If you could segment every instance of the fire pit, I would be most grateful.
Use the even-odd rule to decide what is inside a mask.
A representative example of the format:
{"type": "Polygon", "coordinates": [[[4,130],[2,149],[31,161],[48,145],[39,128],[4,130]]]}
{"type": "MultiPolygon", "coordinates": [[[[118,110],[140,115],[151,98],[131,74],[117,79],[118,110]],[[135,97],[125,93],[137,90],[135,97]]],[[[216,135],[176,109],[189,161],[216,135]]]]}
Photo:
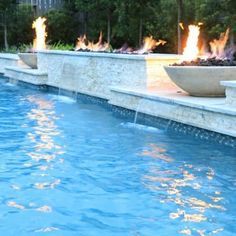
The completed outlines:
{"type": "Polygon", "coordinates": [[[31,68],[33,69],[37,69],[37,53],[18,53],[19,58],[27,65],[31,68]]]}
{"type": "Polygon", "coordinates": [[[234,50],[230,48],[225,49],[228,40],[229,30],[224,33],[222,33],[219,39],[211,42],[210,41],[211,53],[206,53],[202,58],[198,58],[199,54],[198,43],[198,39],[200,31],[200,27],[192,25],[189,28],[189,35],[186,48],[184,49],[183,58],[181,62],[168,66],[164,67],[167,73],[173,82],[188,93],[193,96],[203,96],[210,97],[208,96],[216,97],[225,95],[225,91],[224,87],[220,85],[220,81],[227,81],[236,79],[236,61],[233,60],[233,56],[234,50]]]}
{"type": "Polygon", "coordinates": [[[206,97],[213,96],[211,97],[224,96],[225,94],[225,88],[220,85],[220,81],[225,80],[223,81],[236,80],[236,66],[208,66],[210,67],[204,66],[165,66],[164,68],[171,79],[175,84],[193,96],[208,96],[206,97]]]}
{"type": "Polygon", "coordinates": [[[18,54],[21,60],[27,65],[33,69],[37,69],[37,51],[40,50],[46,49],[46,43],[45,43],[47,35],[46,30],[46,26],[45,24],[46,18],[42,18],[40,17],[34,21],[32,27],[36,32],[36,37],[34,40],[33,45],[33,49],[30,49],[29,52],[21,53],[18,54]]]}
{"type": "Polygon", "coordinates": [[[142,46],[136,50],[128,46],[126,42],[120,49],[116,49],[112,50],[112,48],[110,44],[105,42],[103,42],[103,36],[101,31],[100,34],[98,41],[95,43],[91,41],[88,40],[86,35],[81,36],[77,39],[77,43],[75,49],[75,51],[82,52],[101,52],[127,54],[145,54],[152,53],[154,49],[160,45],[162,45],[166,44],[166,41],[162,40],[155,40],[152,36],[146,37],[144,38],[142,46]]]}

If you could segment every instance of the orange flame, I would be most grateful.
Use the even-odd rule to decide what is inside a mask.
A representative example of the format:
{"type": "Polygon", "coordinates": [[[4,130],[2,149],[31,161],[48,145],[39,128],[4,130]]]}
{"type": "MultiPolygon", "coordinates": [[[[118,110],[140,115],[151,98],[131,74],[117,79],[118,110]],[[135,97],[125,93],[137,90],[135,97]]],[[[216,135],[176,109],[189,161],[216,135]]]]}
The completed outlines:
{"type": "Polygon", "coordinates": [[[82,36],[80,36],[77,40],[77,42],[75,50],[86,50],[95,52],[102,51],[108,51],[110,47],[111,46],[107,43],[103,43],[102,40],[103,37],[102,32],[100,32],[99,39],[97,43],[95,43],[88,41],[86,35],[82,36]]]}
{"type": "Polygon", "coordinates": [[[183,60],[189,61],[193,60],[197,58],[199,54],[198,41],[199,39],[200,29],[199,25],[189,25],[189,33],[187,41],[186,46],[184,49],[183,56],[183,60]]]}
{"type": "Polygon", "coordinates": [[[234,46],[227,47],[227,43],[229,38],[230,29],[228,28],[225,33],[221,33],[219,39],[215,39],[213,40],[209,43],[211,50],[211,52],[209,52],[208,48],[206,44],[207,43],[203,43],[201,50],[199,49],[198,44],[199,36],[200,32],[200,28],[203,24],[204,23],[200,22],[196,25],[189,25],[189,33],[185,49],[184,48],[183,56],[181,61],[192,61],[198,58],[198,57],[204,60],[208,58],[214,58],[217,60],[223,60],[228,59],[232,60],[234,54],[236,50],[236,47],[234,46]]]}
{"type": "Polygon", "coordinates": [[[116,49],[112,52],[118,53],[133,54],[131,53],[138,54],[151,53],[157,46],[166,44],[166,41],[162,40],[158,40],[158,41],[154,39],[153,38],[151,35],[150,37],[146,37],[144,38],[142,47],[140,49],[134,50],[133,48],[129,47],[127,43],[125,43],[120,49],[116,49]]]}
{"type": "Polygon", "coordinates": [[[152,36],[148,37],[145,37],[143,41],[143,45],[139,50],[135,51],[136,53],[140,54],[149,53],[153,51],[157,46],[166,44],[166,41],[162,40],[160,40],[156,41],[152,36]]]}
{"type": "Polygon", "coordinates": [[[225,53],[225,49],[229,36],[229,28],[228,28],[225,33],[221,33],[219,39],[214,39],[212,42],[211,40],[210,44],[212,55],[210,56],[223,59],[226,57],[225,53]]]}
{"type": "Polygon", "coordinates": [[[82,36],[80,36],[77,40],[76,50],[86,50],[87,49],[86,40],[86,35],[82,36]]]}
{"type": "Polygon", "coordinates": [[[46,49],[46,36],[47,38],[46,28],[45,21],[46,23],[46,18],[39,17],[33,22],[32,26],[33,30],[34,28],[36,33],[36,38],[34,40],[33,45],[33,49],[36,50],[41,50],[46,49]]]}
{"type": "Polygon", "coordinates": [[[184,29],[184,25],[181,21],[179,24],[179,26],[183,31],[184,29]]]}

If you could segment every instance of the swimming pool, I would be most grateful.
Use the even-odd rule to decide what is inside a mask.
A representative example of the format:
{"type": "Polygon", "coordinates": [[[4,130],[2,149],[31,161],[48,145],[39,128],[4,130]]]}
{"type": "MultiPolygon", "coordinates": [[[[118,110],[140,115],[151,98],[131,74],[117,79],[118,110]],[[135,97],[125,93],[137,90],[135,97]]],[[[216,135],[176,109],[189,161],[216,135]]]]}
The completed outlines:
{"type": "Polygon", "coordinates": [[[72,235],[89,236],[132,235],[136,236],[189,235],[222,235],[227,236],[236,234],[236,150],[211,143],[205,142],[162,130],[133,125],[126,120],[114,116],[112,112],[101,106],[82,102],[80,100],[76,103],[71,99],[43,92],[1,82],[0,93],[0,153],[1,157],[0,184],[1,188],[0,199],[0,232],[6,235],[72,235]]]}

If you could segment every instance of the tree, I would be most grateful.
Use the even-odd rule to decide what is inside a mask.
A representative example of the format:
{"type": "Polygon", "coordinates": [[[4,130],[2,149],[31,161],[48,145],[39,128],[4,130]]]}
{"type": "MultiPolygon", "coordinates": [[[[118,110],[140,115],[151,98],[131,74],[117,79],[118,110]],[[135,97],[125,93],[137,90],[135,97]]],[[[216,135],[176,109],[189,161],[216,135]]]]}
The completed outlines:
{"type": "Polygon", "coordinates": [[[100,10],[101,12],[105,12],[107,24],[107,41],[110,45],[111,40],[112,26],[112,20],[114,16],[115,6],[115,2],[117,1],[113,0],[114,1],[106,0],[100,0],[100,4],[101,6],[100,10]]]}
{"type": "Polygon", "coordinates": [[[236,30],[236,13],[235,15],[236,9],[236,1],[234,0],[226,0],[225,3],[225,21],[227,22],[228,26],[231,30],[230,39],[231,47],[234,43],[235,36],[236,30]]]}
{"type": "Polygon", "coordinates": [[[48,39],[50,43],[55,43],[59,42],[68,43],[72,43],[78,36],[77,28],[76,19],[72,17],[71,16],[72,13],[66,9],[62,10],[52,10],[45,14],[45,16],[47,19],[47,23],[48,29],[47,27],[48,33],[48,39]]]}
{"type": "Polygon", "coordinates": [[[203,29],[207,38],[209,39],[216,38],[218,37],[220,33],[224,31],[229,27],[235,24],[235,19],[231,22],[231,18],[233,14],[235,17],[235,7],[233,8],[228,4],[236,1],[232,0],[234,1],[223,0],[225,1],[213,0],[198,0],[197,2],[195,12],[196,10],[196,17],[197,21],[200,21],[204,23],[204,27],[203,29]],[[232,15],[232,13],[230,12],[234,11],[232,15]]]}
{"type": "MultiPolygon", "coordinates": [[[[139,47],[144,36],[152,35],[155,38],[166,40],[168,44],[158,48],[158,51],[165,52],[182,52],[182,46],[187,36],[187,25],[199,22],[203,22],[201,33],[207,41],[218,38],[220,33],[230,27],[231,31],[230,40],[233,44],[236,31],[236,0],[126,0],[66,0],[62,9],[52,10],[44,15],[48,18],[48,39],[54,43],[61,41],[64,43],[72,43],[81,34],[87,34],[90,40],[96,40],[101,30],[109,43],[116,48],[121,46],[126,42],[132,47],[139,47]],[[179,22],[183,22],[185,27],[183,32],[179,26],[179,22]]],[[[20,5],[17,8],[14,0],[0,0],[0,28],[4,30],[0,30],[0,43],[7,48],[9,44],[18,44],[31,42],[33,33],[31,26],[33,19],[33,15],[32,8],[20,5]]]]}
{"type": "MultiPolygon", "coordinates": [[[[75,5],[79,12],[80,11],[82,13],[83,19],[83,33],[86,34],[88,33],[88,25],[89,15],[95,15],[98,5],[97,1],[89,0],[75,0],[75,5]]],[[[100,20],[97,20],[97,24],[99,21],[100,20]]],[[[96,16],[97,18],[97,15],[96,16]]]]}
{"type": "Polygon", "coordinates": [[[154,26],[154,24],[157,14],[159,4],[161,0],[131,0],[129,1],[117,0],[115,5],[117,6],[115,11],[117,16],[117,20],[114,31],[115,35],[124,40],[123,42],[127,41],[135,46],[140,46],[142,43],[144,35],[157,35],[157,30],[154,26]]]}
{"type": "Polygon", "coordinates": [[[177,40],[178,42],[177,35],[177,8],[176,1],[172,0],[160,0],[154,7],[151,19],[148,20],[145,25],[146,29],[146,33],[154,36],[154,38],[159,38],[164,40],[168,42],[163,47],[159,47],[158,50],[164,52],[170,52],[172,53],[177,51],[177,40]]]}
{"type": "Polygon", "coordinates": [[[75,3],[76,7],[81,13],[83,17],[83,30],[85,34],[89,34],[89,36],[93,38],[97,37],[99,31],[103,31],[107,37],[107,41],[110,45],[112,30],[112,25],[115,7],[115,4],[116,0],[112,1],[108,0],[99,0],[95,1],[91,0],[83,1],[85,0],[75,0],[75,3]]]}
{"type": "Polygon", "coordinates": [[[34,11],[31,6],[26,4],[24,5],[22,4],[17,7],[15,13],[11,18],[9,22],[9,29],[10,33],[9,38],[10,43],[17,45],[26,44],[32,43],[34,35],[34,33],[32,29],[32,24],[35,17],[34,15],[34,11]]]}
{"type": "Polygon", "coordinates": [[[181,38],[182,34],[181,29],[179,24],[182,23],[183,25],[183,0],[175,0],[177,1],[178,15],[177,26],[178,32],[177,30],[178,36],[178,54],[181,54],[182,52],[182,36],[181,38]]]}
{"type": "Polygon", "coordinates": [[[135,20],[136,29],[138,33],[137,37],[138,41],[138,45],[141,46],[143,42],[143,38],[146,31],[145,27],[146,25],[151,23],[154,19],[153,17],[156,10],[157,4],[160,1],[146,0],[131,0],[130,3],[130,17],[135,20]]]}
{"type": "Polygon", "coordinates": [[[8,17],[7,19],[8,14],[12,8],[12,7],[15,2],[14,0],[1,0],[0,3],[0,8],[1,20],[1,24],[3,28],[4,34],[4,45],[6,50],[7,50],[9,46],[8,43],[8,17]]]}

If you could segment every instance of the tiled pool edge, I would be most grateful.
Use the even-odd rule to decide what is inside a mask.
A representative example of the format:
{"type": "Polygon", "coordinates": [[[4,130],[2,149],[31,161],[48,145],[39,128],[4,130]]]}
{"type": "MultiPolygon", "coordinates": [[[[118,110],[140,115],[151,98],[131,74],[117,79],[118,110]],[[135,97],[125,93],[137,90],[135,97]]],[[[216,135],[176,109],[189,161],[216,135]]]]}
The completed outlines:
{"type": "MultiPolygon", "coordinates": [[[[168,132],[172,132],[179,133],[193,137],[197,139],[204,140],[211,142],[215,142],[219,144],[227,146],[232,148],[236,148],[236,138],[228,135],[222,134],[193,126],[170,120],[159,117],[154,116],[140,112],[138,115],[137,123],[140,124],[154,127],[164,129],[168,132]]],[[[119,106],[113,105],[109,103],[108,99],[101,98],[81,93],[76,93],[76,99],[84,102],[88,102],[94,104],[99,105],[110,111],[115,115],[119,117],[125,118],[132,122],[134,121],[135,114],[134,110],[129,109],[119,106]]],[[[59,89],[53,86],[47,85],[39,86],[26,83],[28,82],[19,81],[18,80],[17,84],[31,89],[41,90],[52,93],[58,94],[59,89]]],[[[64,89],[60,89],[60,94],[63,95],[68,96],[72,94],[72,92],[64,89]]],[[[3,77],[3,79],[9,79],[3,77]]]]}
{"type": "MultiPolygon", "coordinates": [[[[185,124],[171,120],[168,120],[163,118],[150,115],[142,113],[138,113],[137,123],[140,124],[154,127],[156,128],[165,129],[167,132],[172,131],[176,133],[180,133],[185,135],[189,135],[198,139],[205,140],[210,141],[208,142],[213,142],[234,148],[236,148],[236,138],[233,137],[228,135],[222,134],[193,126],[185,124]]],[[[121,117],[132,117],[134,118],[130,121],[134,121],[135,111],[125,108],[113,105],[112,104],[112,109],[113,113],[117,114],[121,117]]]]}

